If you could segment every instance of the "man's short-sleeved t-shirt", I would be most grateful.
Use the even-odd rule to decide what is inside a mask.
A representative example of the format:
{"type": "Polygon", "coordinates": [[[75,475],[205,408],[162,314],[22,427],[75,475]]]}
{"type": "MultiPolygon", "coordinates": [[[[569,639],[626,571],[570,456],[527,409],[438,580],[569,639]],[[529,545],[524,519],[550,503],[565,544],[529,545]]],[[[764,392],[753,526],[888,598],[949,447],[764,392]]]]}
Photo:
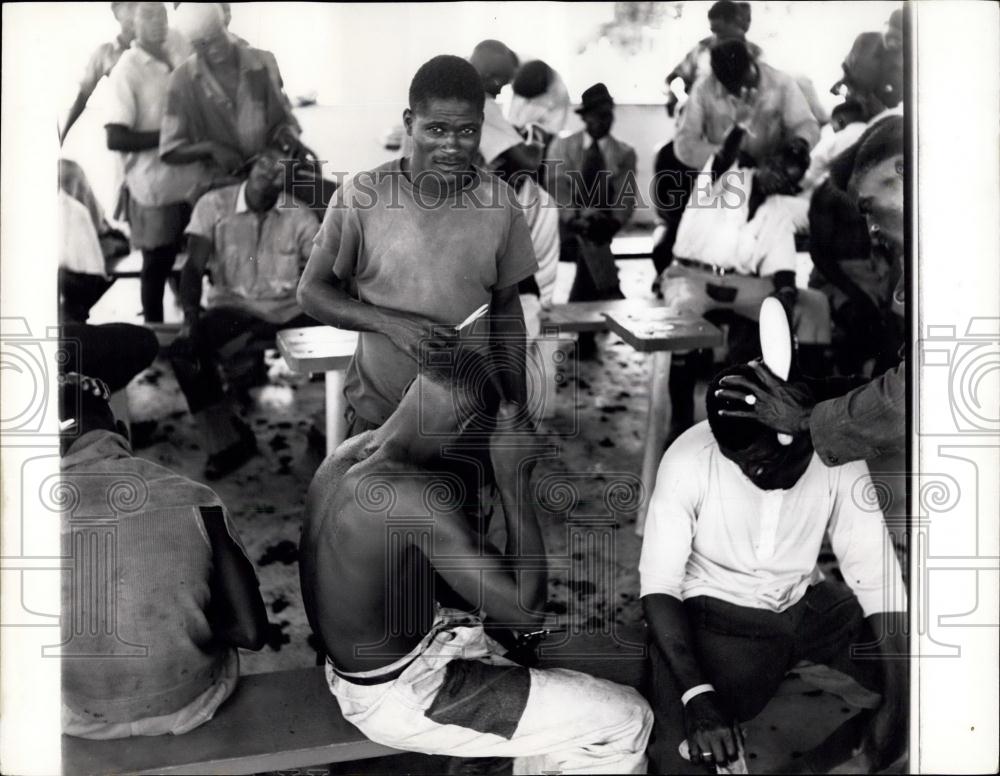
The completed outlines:
{"type": "MultiPolygon", "coordinates": [[[[402,171],[401,160],[395,160],[348,180],[330,204],[315,243],[338,279],[349,282],[359,300],[377,307],[417,314],[443,325],[457,325],[481,305],[490,302],[494,290],[512,286],[535,272],[537,264],[528,228],[513,191],[496,177],[478,169],[475,181],[438,205],[420,194],[402,171]]],[[[346,381],[346,395],[356,413],[372,423],[382,423],[394,411],[410,381],[417,375],[418,364],[382,334],[362,332],[346,381]]]]}

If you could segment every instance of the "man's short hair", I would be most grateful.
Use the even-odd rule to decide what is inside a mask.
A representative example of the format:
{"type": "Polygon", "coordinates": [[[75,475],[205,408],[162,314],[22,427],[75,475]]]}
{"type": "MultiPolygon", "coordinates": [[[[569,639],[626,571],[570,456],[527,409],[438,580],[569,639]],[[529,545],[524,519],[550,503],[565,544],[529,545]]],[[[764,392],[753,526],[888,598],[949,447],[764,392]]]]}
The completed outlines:
{"type": "Polygon", "coordinates": [[[554,78],[552,69],[542,60],[532,60],[520,67],[512,83],[512,88],[515,94],[526,99],[534,98],[546,92],[554,78]]]}
{"type": "Polygon", "coordinates": [[[876,166],[886,160],[904,153],[904,117],[893,115],[878,121],[864,132],[855,145],[857,151],[855,156],[851,178],[851,189],[855,188],[858,180],[876,166]]]}
{"type": "Polygon", "coordinates": [[[744,40],[732,39],[718,42],[712,46],[710,53],[710,59],[712,71],[721,84],[730,92],[737,94],[754,60],[744,40]]]}
{"type": "Polygon", "coordinates": [[[484,54],[503,56],[508,57],[512,64],[517,67],[519,63],[517,55],[505,44],[499,40],[491,39],[487,39],[478,43],[474,48],[472,54],[473,57],[484,54]]]}
{"type": "Polygon", "coordinates": [[[713,379],[708,387],[706,395],[706,412],[710,427],[717,442],[724,450],[737,453],[745,450],[764,438],[770,438],[777,445],[776,435],[756,419],[727,417],[719,415],[720,409],[745,410],[749,408],[744,402],[718,397],[714,394],[721,388],[720,381],[724,376],[740,376],[755,386],[763,388],[751,366],[747,364],[737,364],[722,370],[713,379]]]}
{"type": "Polygon", "coordinates": [[[474,67],[463,58],[451,55],[439,55],[429,60],[418,69],[411,82],[409,90],[409,108],[416,112],[427,105],[431,99],[453,99],[467,101],[473,104],[477,112],[482,112],[485,102],[485,94],[480,76],[474,67]]]}
{"type": "Polygon", "coordinates": [[[461,415],[470,415],[478,421],[473,425],[487,431],[495,418],[501,398],[496,365],[490,356],[466,346],[430,348],[422,360],[421,372],[424,377],[439,385],[451,389],[461,415]]]}
{"type": "Polygon", "coordinates": [[[742,12],[737,2],[730,0],[717,0],[710,8],[708,12],[708,20],[720,20],[729,23],[739,23],[742,16],[742,12]]]}

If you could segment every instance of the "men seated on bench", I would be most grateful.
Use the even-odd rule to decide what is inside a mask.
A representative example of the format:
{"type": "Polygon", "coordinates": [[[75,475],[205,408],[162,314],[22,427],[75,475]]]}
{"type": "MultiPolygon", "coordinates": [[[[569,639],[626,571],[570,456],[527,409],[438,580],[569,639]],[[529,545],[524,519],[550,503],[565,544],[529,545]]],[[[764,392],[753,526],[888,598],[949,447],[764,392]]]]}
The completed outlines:
{"type": "Polygon", "coordinates": [[[71,512],[62,515],[62,556],[73,559],[71,570],[63,575],[62,716],[64,734],[97,739],[184,733],[208,721],[235,688],[239,672],[237,647],[257,650],[263,645],[268,621],[254,571],[220,499],[211,489],[133,455],[123,426],[115,420],[108,404],[109,389],[102,381],[72,372],[60,375],[60,407],[63,486],[73,494],[71,512]],[[105,538],[109,521],[94,520],[113,511],[113,544],[95,553],[88,549],[105,538]]]}
{"type": "Polygon", "coordinates": [[[514,757],[516,773],[646,773],[645,747],[652,720],[648,706],[634,689],[574,671],[529,669],[506,659],[500,645],[484,633],[480,610],[495,621],[527,631],[540,627],[547,588],[545,552],[532,494],[532,469],[543,453],[535,437],[518,422],[518,406],[501,399],[487,358],[471,349],[432,348],[398,407],[380,428],[349,439],[319,467],[309,491],[299,559],[303,599],[310,622],[328,654],[326,677],[345,717],[373,741],[406,750],[460,757],[514,757]],[[451,470],[445,449],[472,440],[490,458],[503,505],[507,537],[504,553],[490,544],[462,509],[468,498],[451,470]]]}
{"type": "Polygon", "coordinates": [[[505,394],[518,403],[524,403],[524,325],[517,284],[538,268],[525,218],[506,184],[473,165],[483,121],[485,95],[479,73],[463,58],[439,55],[420,67],[412,81],[403,120],[412,144],[412,154],[355,176],[340,189],[327,212],[299,286],[298,296],[304,310],[323,323],[361,332],[355,357],[346,374],[349,435],[380,426],[398,406],[407,385],[415,377],[420,343],[440,329],[456,325],[483,304],[489,304],[490,317],[475,328],[483,348],[491,348],[508,368],[501,373],[505,394]]]}
{"type": "Polygon", "coordinates": [[[285,160],[280,152],[269,148],[255,160],[247,181],[208,192],[197,203],[186,231],[189,237],[187,261],[182,272],[180,294],[186,324],[171,348],[171,363],[190,410],[199,421],[208,456],[205,477],[216,480],[242,465],[258,451],[252,430],[236,414],[231,400],[226,395],[218,372],[219,350],[239,348],[238,339],[272,338],[282,328],[315,325],[315,321],[303,314],[296,300],[296,288],[319,225],[313,212],[303,203],[283,193],[285,160]],[[205,312],[201,311],[202,277],[209,271],[212,281],[205,312]]]}
{"type": "Polygon", "coordinates": [[[774,695],[786,672],[802,660],[828,665],[882,696],[858,690],[851,695],[868,709],[802,760],[796,760],[797,772],[825,772],[833,763],[832,741],[864,737],[864,751],[874,772],[892,763],[905,748],[906,704],[905,595],[897,559],[881,513],[860,508],[855,495],[872,485],[863,461],[829,468],[818,458],[807,433],[796,434],[789,446],[781,446],[775,433],[755,420],[720,416],[720,410],[743,404],[744,393],[720,388],[720,378],[731,373],[755,381],[750,365],[738,365],[718,375],[708,389],[707,420],[691,428],[668,449],[661,462],[646,521],[640,565],[640,592],[653,643],[651,699],[656,716],[651,762],[655,773],[704,772],[704,765],[731,760],[737,752],[738,723],[755,717],[774,695]],[[815,564],[826,531],[850,588],[824,577],[815,564]],[[677,747],[686,738],[692,761],[685,762],[677,747]]]}
{"type": "MultiPolygon", "coordinates": [[[[544,168],[544,184],[560,206],[561,261],[576,262],[576,274],[569,295],[569,302],[624,298],[620,288],[617,269],[610,248],[612,238],[630,220],[636,204],[636,153],[632,147],[610,134],[614,121],[614,100],[602,82],[585,89],[578,113],[585,125],[584,129],[565,137],[556,137],[548,147],[544,168]]],[[[578,359],[596,358],[597,348],[594,332],[580,333],[578,344],[578,359]]]]}

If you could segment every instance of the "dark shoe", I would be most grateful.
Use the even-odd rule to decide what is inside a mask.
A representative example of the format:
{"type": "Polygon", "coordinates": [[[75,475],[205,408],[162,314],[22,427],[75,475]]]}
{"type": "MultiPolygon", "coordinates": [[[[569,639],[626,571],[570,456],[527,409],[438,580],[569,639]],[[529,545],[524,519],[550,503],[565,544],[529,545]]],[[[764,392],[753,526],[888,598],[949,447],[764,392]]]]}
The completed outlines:
{"type": "Polygon", "coordinates": [[[241,423],[239,440],[223,450],[208,457],[204,473],[207,480],[218,480],[239,468],[257,454],[258,450],[256,438],[252,430],[246,425],[241,423]]]}

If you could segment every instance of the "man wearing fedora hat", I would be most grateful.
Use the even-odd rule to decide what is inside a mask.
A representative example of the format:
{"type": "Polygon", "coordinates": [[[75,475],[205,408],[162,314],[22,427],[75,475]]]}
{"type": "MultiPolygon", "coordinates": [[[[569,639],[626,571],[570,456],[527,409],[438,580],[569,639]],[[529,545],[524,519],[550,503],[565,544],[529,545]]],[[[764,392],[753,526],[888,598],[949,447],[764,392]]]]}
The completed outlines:
{"type": "MultiPolygon", "coordinates": [[[[583,92],[580,108],[576,109],[586,128],[568,136],[556,138],[550,145],[544,167],[546,187],[560,205],[561,260],[575,262],[578,268],[568,300],[577,301],[623,298],[610,245],[612,238],[629,220],[636,205],[636,154],[633,148],[609,134],[614,121],[614,101],[605,84],[598,82],[583,92]]],[[[588,358],[597,354],[593,332],[579,335],[579,357],[588,358]]]]}

